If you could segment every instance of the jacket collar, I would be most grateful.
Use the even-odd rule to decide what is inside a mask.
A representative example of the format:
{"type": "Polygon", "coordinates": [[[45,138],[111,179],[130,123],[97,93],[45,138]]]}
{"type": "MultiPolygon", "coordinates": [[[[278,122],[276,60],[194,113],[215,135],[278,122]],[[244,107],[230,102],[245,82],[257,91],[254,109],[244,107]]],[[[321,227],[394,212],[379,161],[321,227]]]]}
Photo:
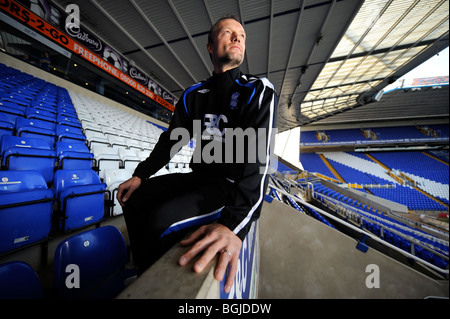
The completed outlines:
{"type": "Polygon", "coordinates": [[[221,81],[219,82],[230,80],[234,82],[237,79],[241,76],[240,66],[222,73],[217,74],[214,72],[213,71],[212,80],[215,81],[221,81]]]}

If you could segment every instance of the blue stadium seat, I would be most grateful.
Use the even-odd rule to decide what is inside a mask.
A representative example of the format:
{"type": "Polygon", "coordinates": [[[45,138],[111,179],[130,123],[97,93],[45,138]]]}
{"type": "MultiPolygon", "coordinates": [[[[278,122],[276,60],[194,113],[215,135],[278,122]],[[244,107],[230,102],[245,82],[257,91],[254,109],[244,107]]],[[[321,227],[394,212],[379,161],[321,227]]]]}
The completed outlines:
{"type": "Polygon", "coordinates": [[[53,208],[54,194],[53,190],[48,188],[45,180],[37,171],[0,171],[0,253],[12,250],[47,238],[51,230],[53,208]]]}
{"type": "Polygon", "coordinates": [[[136,271],[124,269],[127,262],[127,249],[122,235],[116,227],[112,226],[105,226],[83,232],[73,236],[61,242],[56,249],[54,259],[54,281],[57,297],[62,298],[95,299],[111,299],[118,295],[124,288],[124,281],[134,275],[136,271]],[[71,272],[67,272],[68,265],[77,265],[71,272]],[[79,283],[79,288],[69,288],[79,283]]]}
{"type": "Polygon", "coordinates": [[[6,113],[0,112],[0,137],[4,135],[13,135],[14,131],[14,124],[10,122],[10,121],[9,117],[5,114],[6,113]]]}
{"type": "Polygon", "coordinates": [[[40,172],[48,183],[52,182],[56,163],[56,154],[51,145],[45,140],[38,138],[3,135],[1,139],[0,152],[2,159],[2,167],[6,170],[36,170],[40,172]]]}
{"type": "Polygon", "coordinates": [[[82,143],[85,143],[86,139],[86,137],[82,132],[80,128],[77,128],[72,126],[64,125],[57,125],[56,129],[57,141],[74,141],[82,143]]]}
{"type": "Polygon", "coordinates": [[[27,137],[40,138],[48,142],[53,149],[56,139],[55,124],[47,121],[34,118],[22,118],[18,117],[16,121],[16,136],[27,137]]]}
{"type": "Polygon", "coordinates": [[[5,113],[23,117],[25,116],[26,108],[25,106],[17,105],[17,104],[1,100],[0,103],[0,111],[5,113]]]}
{"type": "Polygon", "coordinates": [[[70,116],[67,116],[63,114],[58,114],[57,116],[57,120],[58,124],[63,124],[79,128],[82,128],[81,124],[79,123],[78,119],[70,116]]]}
{"type": "Polygon", "coordinates": [[[100,222],[104,216],[104,193],[106,188],[105,184],[101,183],[99,176],[95,171],[87,169],[69,169],[56,171],[54,182],[56,189],[56,195],[60,203],[61,221],[61,230],[68,231],[96,223],[100,222]]]}
{"type": "Polygon", "coordinates": [[[28,107],[26,111],[26,117],[32,119],[38,119],[50,122],[52,122],[56,123],[56,114],[48,110],[34,108],[32,107],[28,107]]]}
{"type": "Polygon", "coordinates": [[[58,157],[59,161],[59,169],[92,169],[93,166],[94,156],[89,150],[85,144],[79,143],[74,143],[66,141],[60,141],[56,143],[56,153],[58,157]]]}
{"type": "Polygon", "coordinates": [[[36,273],[30,265],[21,261],[13,261],[0,265],[0,299],[41,299],[44,297],[43,288],[40,280],[36,273]]]}

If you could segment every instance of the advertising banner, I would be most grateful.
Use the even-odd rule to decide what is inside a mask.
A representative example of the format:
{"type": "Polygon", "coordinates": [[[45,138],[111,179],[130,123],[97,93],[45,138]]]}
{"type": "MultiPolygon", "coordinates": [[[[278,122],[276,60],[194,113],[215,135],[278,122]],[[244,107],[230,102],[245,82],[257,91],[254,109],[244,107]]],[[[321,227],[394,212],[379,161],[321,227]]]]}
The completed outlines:
{"type": "Polygon", "coordinates": [[[425,86],[436,85],[449,84],[449,77],[448,75],[446,76],[441,76],[422,78],[414,78],[412,82],[411,86],[425,86]]]}
{"type": "Polygon", "coordinates": [[[74,23],[70,24],[66,23],[67,13],[60,10],[48,1],[44,0],[28,1],[28,8],[12,0],[0,0],[0,9],[5,13],[25,25],[57,43],[59,45],[80,56],[91,63],[135,89],[169,110],[173,112],[176,99],[163,89],[155,82],[134,66],[130,66],[128,61],[122,57],[110,47],[87,30],[74,23]]]}

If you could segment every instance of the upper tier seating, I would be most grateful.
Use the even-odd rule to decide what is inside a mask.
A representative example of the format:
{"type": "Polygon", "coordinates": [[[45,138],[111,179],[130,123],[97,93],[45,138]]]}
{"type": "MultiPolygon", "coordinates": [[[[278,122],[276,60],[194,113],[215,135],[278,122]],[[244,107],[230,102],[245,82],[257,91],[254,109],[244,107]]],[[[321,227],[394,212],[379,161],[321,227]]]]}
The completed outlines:
{"type": "Polygon", "coordinates": [[[328,145],[341,145],[350,144],[354,145],[365,144],[403,143],[408,143],[412,141],[448,141],[449,135],[449,126],[448,125],[431,125],[427,127],[438,132],[438,136],[428,135],[415,126],[387,127],[383,127],[356,129],[347,129],[312,131],[302,131],[300,138],[300,146],[328,145]]]}

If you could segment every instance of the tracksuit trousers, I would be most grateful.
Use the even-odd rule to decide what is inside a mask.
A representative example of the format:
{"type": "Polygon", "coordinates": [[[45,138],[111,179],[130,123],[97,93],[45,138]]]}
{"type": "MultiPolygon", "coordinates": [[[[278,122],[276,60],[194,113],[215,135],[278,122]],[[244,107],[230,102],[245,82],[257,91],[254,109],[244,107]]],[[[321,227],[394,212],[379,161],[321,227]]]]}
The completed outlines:
{"type": "Polygon", "coordinates": [[[138,269],[138,273],[141,273],[159,259],[162,255],[191,231],[203,224],[211,222],[210,218],[218,218],[218,214],[210,214],[228,204],[232,196],[232,183],[222,177],[216,177],[199,173],[192,172],[181,174],[169,174],[155,177],[142,181],[141,186],[130,196],[123,209],[131,247],[131,251],[134,263],[138,269]]]}

